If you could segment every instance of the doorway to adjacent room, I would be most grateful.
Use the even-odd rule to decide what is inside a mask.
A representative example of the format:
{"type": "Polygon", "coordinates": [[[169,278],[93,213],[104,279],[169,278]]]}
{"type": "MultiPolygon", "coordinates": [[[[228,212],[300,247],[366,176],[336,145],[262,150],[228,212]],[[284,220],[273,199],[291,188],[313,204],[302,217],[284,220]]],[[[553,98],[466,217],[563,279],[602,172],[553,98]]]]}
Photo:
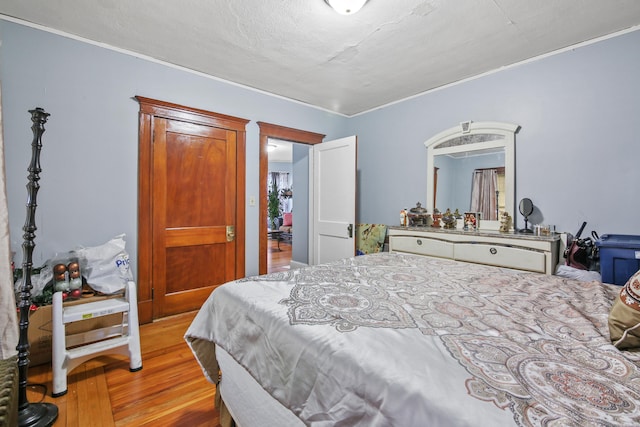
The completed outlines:
{"type": "MultiPolygon", "coordinates": [[[[324,135],[262,122],[258,122],[260,129],[260,165],[259,176],[260,180],[259,209],[259,228],[260,232],[259,239],[259,274],[266,274],[268,271],[268,263],[269,259],[268,255],[275,253],[269,251],[269,244],[275,242],[269,238],[268,229],[268,186],[269,156],[268,149],[269,139],[275,139],[295,143],[306,144],[310,146],[321,143],[324,137],[324,135]]],[[[272,262],[276,262],[275,257],[271,257],[272,262]]]]}
{"type": "MultiPolygon", "coordinates": [[[[293,170],[293,142],[269,138],[268,143],[267,206],[268,227],[267,232],[268,238],[267,273],[289,270],[293,252],[293,207],[294,203],[293,192],[294,177],[293,170]]],[[[305,218],[297,218],[299,224],[305,218]]],[[[296,191],[303,191],[301,185],[296,191]]]]}

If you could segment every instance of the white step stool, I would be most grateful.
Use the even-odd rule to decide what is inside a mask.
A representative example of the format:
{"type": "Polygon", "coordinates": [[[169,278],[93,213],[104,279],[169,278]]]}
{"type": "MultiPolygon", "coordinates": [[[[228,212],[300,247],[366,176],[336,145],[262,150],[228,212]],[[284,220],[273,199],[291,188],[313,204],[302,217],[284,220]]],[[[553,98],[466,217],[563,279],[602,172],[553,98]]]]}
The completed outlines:
{"type": "Polygon", "coordinates": [[[124,296],[93,302],[68,306],[63,306],[62,293],[57,291],[53,296],[52,316],[53,326],[52,345],[53,397],[58,397],[67,393],[67,374],[86,361],[95,357],[108,354],[117,354],[128,355],[130,362],[130,371],[134,372],[142,369],[137,306],[137,296],[135,283],[131,281],[126,284],[124,296]],[[66,336],[66,324],[72,322],[86,320],[121,312],[123,316],[122,324],[92,330],[71,336],[66,336]]]}

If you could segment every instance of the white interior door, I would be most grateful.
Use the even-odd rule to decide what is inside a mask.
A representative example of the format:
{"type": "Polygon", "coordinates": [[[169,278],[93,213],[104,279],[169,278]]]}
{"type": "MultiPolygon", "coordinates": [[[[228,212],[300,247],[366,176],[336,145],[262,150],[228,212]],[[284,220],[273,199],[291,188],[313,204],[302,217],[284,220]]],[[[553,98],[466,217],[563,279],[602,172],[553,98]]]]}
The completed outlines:
{"type": "Polygon", "coordinates": [[[313,264],[319,264],[353,256],[355,252],[355,222],[356,200],[356,156],[357,140],[356,135],[344,138],[325,142],[313,146],[313,264]]]}

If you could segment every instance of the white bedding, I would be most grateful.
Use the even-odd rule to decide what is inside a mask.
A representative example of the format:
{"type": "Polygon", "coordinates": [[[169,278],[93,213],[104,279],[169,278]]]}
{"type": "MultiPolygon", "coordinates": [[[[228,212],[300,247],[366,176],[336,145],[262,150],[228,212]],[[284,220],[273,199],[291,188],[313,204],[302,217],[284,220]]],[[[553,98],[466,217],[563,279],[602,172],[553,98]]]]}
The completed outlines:
{"type": "Polygon", "coordinates": [[[608,340],[607,315],[618,288],[611,286],[413,255],[384,253],[351,258],[336,263],[235,281],[217,288],[201,309],[185,336],[209,379],[216,381],[218,368],[213,353],[213,342],[232,356],[272,396],[308,426],[345,426],[492,425],[538,425],[555,422],[561,425],[631,425],[640,423],[640,369],[631,355],[616,350],[608,340]]]}
{"type": "Polygon", "coordinates": [[[221,377],[218,385],[221,396],[234,420],[237,425],[243,427],[255,426],[266,427],[304,427],[302,421],[268,394],[253,378],[244,367],[240,365],[223,349],[218,347],[215,352],[220,368],[225,374],[221,377]]]}

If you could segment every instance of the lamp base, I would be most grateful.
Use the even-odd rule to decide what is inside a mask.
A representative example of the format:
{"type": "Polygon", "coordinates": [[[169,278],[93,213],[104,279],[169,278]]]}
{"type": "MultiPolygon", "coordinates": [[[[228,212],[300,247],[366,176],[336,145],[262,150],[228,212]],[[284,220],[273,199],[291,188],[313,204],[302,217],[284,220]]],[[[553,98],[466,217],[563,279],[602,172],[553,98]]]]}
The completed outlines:
{"type": "Polygon", "coordinates": [[[58,417],[58,409],[56,405],[49,403],[29,403],[26,407],[19,411],[18,416],[18,425],[21,427],[30,427],[34,426],[43,427],[51,427],[58,417]]]}
{"type": "Polygon", "coordinates": [[[528,228],[523,228],[525,229],[520,229],[518,232],[518,233],[523,234],[532,234],[533,232],[532,230],[528,228]]]}

